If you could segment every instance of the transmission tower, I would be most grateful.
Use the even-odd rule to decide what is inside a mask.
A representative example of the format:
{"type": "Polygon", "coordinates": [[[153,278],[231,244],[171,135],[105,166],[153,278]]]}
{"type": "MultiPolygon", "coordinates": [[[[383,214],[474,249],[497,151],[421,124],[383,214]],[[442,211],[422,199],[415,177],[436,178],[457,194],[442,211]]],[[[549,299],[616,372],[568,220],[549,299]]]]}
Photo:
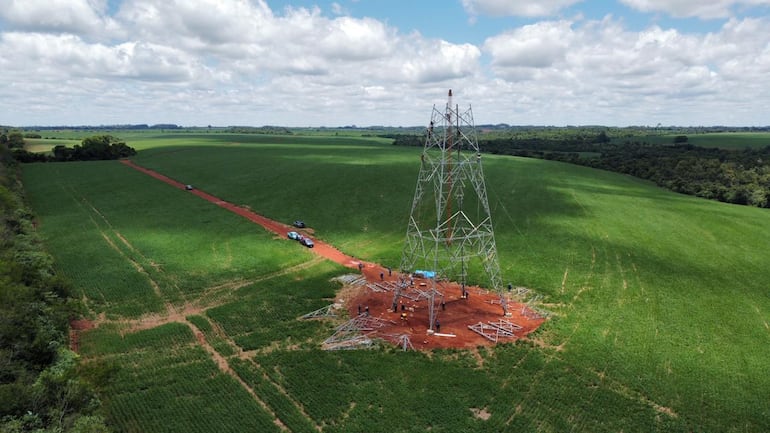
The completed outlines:
{"type": "Polygon", "coordinates": [[[467,296],[466,287],[470,271],[486,287],[499,293],[504,315],[509,313],[503,291],[490,211],[482,168],[481,159],[471,108],[461,112],[452,102],[452,91],[449,90],[447,103],[443,113],[434,106],[421,157],[420,168],[409,220],[401,264],[402,278],[394,294],[393,309],[397,307],[400,296],[410,289],[407,275],[417,270],[435,272],[428,291],[421,294],[429,300],[429,332],[433,331],[436,320],[437,300],[443,301],[444,293],[443,281],[452,281],[460,283],[463,297],[467,296]]]}

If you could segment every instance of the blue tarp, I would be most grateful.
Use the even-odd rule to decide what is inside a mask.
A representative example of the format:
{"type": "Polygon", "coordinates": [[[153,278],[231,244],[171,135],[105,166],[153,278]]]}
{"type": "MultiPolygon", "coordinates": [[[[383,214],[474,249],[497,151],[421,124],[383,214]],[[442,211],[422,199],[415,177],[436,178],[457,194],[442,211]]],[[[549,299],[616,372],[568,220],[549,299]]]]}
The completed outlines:
{"type": "Polygon", "coordinates": [[[414,274],[416,277],[433,279],[436,275],[437,274],[433,271],[419,270],[415,270],[414,274]]]}

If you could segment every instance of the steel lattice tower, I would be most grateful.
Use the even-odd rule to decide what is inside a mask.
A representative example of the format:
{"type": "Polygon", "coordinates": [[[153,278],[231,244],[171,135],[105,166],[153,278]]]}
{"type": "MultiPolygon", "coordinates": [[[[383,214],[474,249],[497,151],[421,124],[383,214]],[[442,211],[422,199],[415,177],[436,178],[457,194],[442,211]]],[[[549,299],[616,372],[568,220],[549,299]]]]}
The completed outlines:
{"type": "Polygon", "coordinates": [[[435,272],[429,291],[421,294],[429,300],[429,332],[433,331],[436,315],[436,302],[444,296],[442,281],[459,282],[464,297],[470,269],[483,274],[477,278],[488,288],[499,293],[504,315],[508,313],[503,291],[490,211],[482,168],[481,159],[471,108],[461,113],[452,103],[452,91],[449,89],[449,97],[444,111],[439,111],[434,105],[421,158],[421,164],[409,220],[401,264],[402,280],[394,295],[393,308],[397,307],[399,298],[408,287],[407,275],[417,270],[426,270],[435,272]]]}

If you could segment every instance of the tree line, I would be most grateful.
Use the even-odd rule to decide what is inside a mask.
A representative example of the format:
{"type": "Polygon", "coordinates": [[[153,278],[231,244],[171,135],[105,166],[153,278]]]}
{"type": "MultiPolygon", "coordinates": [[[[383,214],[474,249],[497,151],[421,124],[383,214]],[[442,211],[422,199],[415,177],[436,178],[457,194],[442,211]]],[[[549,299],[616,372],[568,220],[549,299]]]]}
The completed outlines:
{"type": "Polygon", "coordinates": [[[24,149],[24,141],[19,132],[13,132],[0,135],[0,145],[4,144],[12,151],[14,159],[20,162],[58,162],[104,160],[112,160],[136,155],[136,150],[128,145],[123,141],[110,135],[98,135],[86,138],[81,143],[70,148],[63,145],[53,147],[51,154],[29,152],[24,149]]]}
{"type": "MultiPolygon", "coordinates": [[[[673,191],[719,201],[765,208],[770,207],[770,146],[732,150],[694,146],[688,143],[688,137],[682,134],[674,136],[669,144],[654,144],[641,140],[612,138],[603,130],[594,133],[590,130],[574,134],[552,135],[540,137],[529,134],[523,137],[496,137],[479,139],[479,146],[482,152],[555,160],[627,174],[654,182],[658,185],[673,191]]],[[[413,146],[424,146],[425,135],[404,134],[391,136],[394,145],[413,146]]]]}
{"type": "Polygon", "coordinates": [[[604,150],[599,158],[585,158],[561,155],[547,155],[553,158],[627,174],[653,181],[658,185],[676,192],[729,203],[766,208],[770,207],[770,146],[737,150],[729,150],[714,148],[706,148],[685,144],[670,146],[645,146],[628,142],[611,149],[604,150]]]}
{"type": "Polygon", "coordinates": [[[75,126],[71,125],[47,126],[24,126],[23,129],[28,130],[48,131],[71,130],[80,131],[84,130],[101,131],[128,130],[154,130],[177,129],[181,129],[184,127],[171,123],[164,123],[160,124],[155,124],[151,125],[147,124],[124,124],[102,125],[79,125],[75,126]]]}
{"type": "Polygon", "coordinates": [[[35,229],[34,216],[25,204],[17,163],[5,144],[0,144],[0,431],[9,433],[26,432],[39,432],[92,433],[109,431],[99,411],[100,402],[85,376],[85,368],[78,360],[78,355],[68,349],[69,320],[80,314],[80,303],[71,296],[69,284],[55,273],[52,258],[46,251],[35,229]]]}

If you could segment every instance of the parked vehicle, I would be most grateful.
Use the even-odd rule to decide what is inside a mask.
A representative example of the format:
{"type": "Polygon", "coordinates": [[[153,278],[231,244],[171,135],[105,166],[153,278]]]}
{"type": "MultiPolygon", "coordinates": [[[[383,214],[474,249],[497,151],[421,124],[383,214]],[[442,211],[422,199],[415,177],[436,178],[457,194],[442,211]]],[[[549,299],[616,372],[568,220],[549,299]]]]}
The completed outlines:
{"type": "Polygon", "coordinates": [[[294,240],[298,240],[300,236],[296,231],[290,231],[287,233],[287,237],[290,239],[294,240]]]}
{"type": "Polygon", "coordinates": [[[303,245],[309,248],[313,248],[314,247],[314,243],[311,238],[305,237],[304,237],[301,242],[303,245]]]}
{"type": "Polygon", "coordinates": [[[293,222],[294,227],[301,228],[305,228],[306,226],[306,225],[303,221],[299,220],[297,220],[293,222]]]}
{"type": "Polygon", "coordinates": [[[186,185],[185,186],[185,190],[189,190],[188,191],[195,189],[194,188],[192,185],[188,184],[186,185]]]}

